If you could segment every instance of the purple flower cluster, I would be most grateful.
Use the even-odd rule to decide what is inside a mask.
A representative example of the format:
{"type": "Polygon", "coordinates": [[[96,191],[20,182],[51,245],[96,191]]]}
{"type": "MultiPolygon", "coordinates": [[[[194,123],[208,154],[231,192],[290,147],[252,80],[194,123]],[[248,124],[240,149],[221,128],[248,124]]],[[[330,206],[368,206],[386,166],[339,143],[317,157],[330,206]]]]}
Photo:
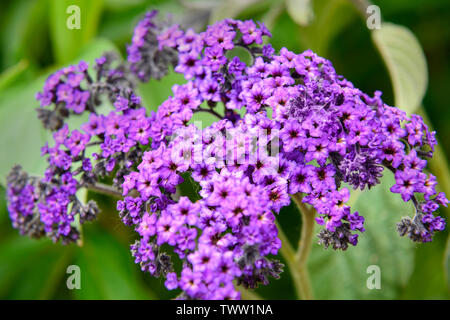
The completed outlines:
{"type": "Polygon", "coordinates": [[[264,36],[271,36],[266,27],[258,22],[226,19],[211,26],[201,33],[175,25],[169,26],[156,20],[156,12],[151,12],[136,26],[131,45],[127,48],[129,73],[125,64],[112,69],[109,55],[95,61],[96,79],[90,77],[85,63],[59,71],[49,78],[38,97],[43,107],[53,104],[55,110],[40,108],[39,115],[46,127],[54,130],[54,145],[43,147],[43,154],[48,155],[49,166],[43,179],[33,178],[15,167],[8,180],[8,197],[10,214],[14,226],[24,233],[36,236],[48,235],[56,239],[76,239],[78,234],[72,222],[78,213],[82,221],[91,219],[98,210],[91,201],[85,206],[76,198],[76,191],[83,187],[123,196],[116,205],[123,222],[134,227],[140,238],[131,246],[132,254],[145,272],[166,278],[165,285],[170,290],[181,289],[180,299],[235,299],[241,297],[235,285],[253,288],[279,277],[284,265],[272,258],[281,247],[275,220],[282,207],[289,205],[293,195],[318,212],[316,222],[324,227],[317,237],[324,246],[344,250],[358,242],[358,232],[364,232],[364,217],[347,206],[351,193],[343,184],[362,190],[376,187],[385,167],[394,174],[396,183],[390,191],[400,194],[404,201],[412,201],[416,210],[414,218],[404,218],[398,225],[398,231],[415,241],[426,242],[445,227],[444,219],[434,215],[439,206],[449,203],[444,194],[436,192],[436,177],[424,172],[427,158],[432,157],[436,139],[418,115],[408,117],[404,112],[383,103],[380,91],[371,98],[335,72],[331,62],[309,51],[296,54],[283,47],[278,53],[270,44],[262,46],[264,36]],[[143,81],[164,76],[170,64],[185,77],[186,83],[172,86],[172,95],[160,105],[157,111],[147,114],[134,90],[132,75],[143,81]],[[90,112],[89,121],[71,132],[63,120],[73,113],[90,112]],[[195,125],[195,113],[208,112],[219,120],[205,129],[195,125]],[[113,109],[107,115],[97,114],[96,108],[106,93],[113,109]],[[247,50],[252,61],[248,65],[233,54],[236,46],[247,50]],[[198,194],[192,199],[180,193],[180,186],[188,182],[198,194]],[[112,177],[114,186],[104,186],[98,182],[104,177],[112,177]],[[88,146],[97,149],[87,153],[88,146]]]}
{"type": "Polygon", "coordinates": [[[94,66],[95,78],[88,72],[89,64],[82,60],[77,66],[73,65],[57,71],[49,76],[46,81],[42,92],[37,93],[36,99],[40,101],[41,108],[37,109],[39,118],[43,123],[44,127],[53,131],[61,128],[64,124],[64,120],[68,118],[71,113],[78,115],[86,111],[91,113],[95,113],[95,108],[102,103],[100,97],[105,94],[113,104],[119,95],[129,95],[131,90],[134,86],[134,82],[128,70],[124,65],[112,66],[117,58],[114,53],[107,53],[103,57],[96,59],[94,66]],[[46,107],[53,105],[53,111],[46,107]]]}
{"type": "Polygon", "coordinates": [[[95,81],[89,76],[87,63],[82,62],[77,66],[70,66],[49,76],[44,86],[44,91],[37,95],[44,107],[51,103],[55,105],[55,110],[39,109],[39,115],[47,114],[49,118],[43,119],[44,126],[54,130],[52,147],[47,143],[42,149],[41,156],[47,156],[48,167],[43,178],[33,177],[22,171],[20,166],[15,166],[8,177],[8,207],[13,224],[23,234],[38,237],[46,235],[56,241],[61,239],[63,243],[76,241],[79,237],[75,216],[79,216],[78,222],[83,223],[94,219],[99,210],[95,202],[91,200],[85,204],[77,197],[77,191],[83,188],[98,188],[97,184],[99,179],[112,172],[117,165],[123,167],[116,174],[114,181],[118,187],[123,181],[123,176],[129,172],[129,168],[140,155],[140,147],[134,148],[133,152],[127,152],[137,144],[148,144],[149,119],[145,117],[145,110],[140,107],[140,99],[132,93],[132,82],[127,77],[121,64],[116,68],[111,67],[113,57],[109,54],[96,60],[94,67],[98,74],[95,81]],[[64,95],[58,94],[60,87],[65,88],[71,87],[71,95],[81,90],[82,82],[88,89],[82,92],[95,99],[78,110],[71,107],[72,99],[69,94],[64,95]],[[91,110],[89,120],[78,129],[70,130],[68,124],[63,121],[69,114],[69,109],[78,114],[86,110],[91,110]],[[98,115],[93,108],[101,103],[97,101],[105,95],[113,102],[116,109],[107,115],[98,115]],[[101,153],[93,152],[87,149],[100,146],[101,153]],[[91,163],[96,160],[95,166],[91,163]],[[56,123],[51,121],[57,119],[56,123]]]}
{"type": "Polygon", "coordinates": [[[82,61],[76,66],[70,66],[57,71],[48,78],[44,86],[42,93],[38,93],[36,97],[41,103],[41,106],[47,106],[53,103],[56,104],[62,103],[68,109],[76,113],[81,113],[85,110],[87,102],[90,96],[89,91],[82,90],[81,85],[86,76],[88,65],[86,62],[82,61]]]}
{"type": "Polygon", "coordinates": [[[166,28],[165,24],[161,23],[155,19],[157,11],[151,11],[140,21],[134,30],[134,34],[132,39],[132,43],[127,47],[128,60],[130,63],[130,70],[137,75],[138,78],[143,81],[147,81],[151,78],[159,79],[168,73],[168,65],[172,64],[172,65],[176,64],[177,58],[176,52],[175,52],[169,48],[159,48],[157,36],[166,28]]]}
{"type": "Polygon", "coordinates": [[[82,204],[78,199],[75,194],[78,188],[77,182],[69,171],[54,177],[50,169],[46,171],[46,178],[40,180],[35,177],[31,177],[22,170],[20,166],[15,166],[8,177],[8,188],[7,192],[8,202],[8,208],[13,226],[19,230],[22,235],[26,234],[35,238],[39,238],[45,235],[55,241],[61,240],[64,244],[76,241],[79,237],[79,232],[74,224],[75,219],[75,215],[79,215],[79,221],[83,223],[94,218],[98,211],[97,205],[91,201],[86,204],[82,204]]]}
{"type": "MultiPolygon", "coordinates": [[[[239,282],[247,287],[255,288],[259,283],[267,284],[269,276],[277,277],[281,267],[279,263],[265,257],[269,254],[276,254],[281,245],[274,222],[276,218],[268,208],[269,199],[264,194],[263,188],[253,185],[248,178],[243,180],[229,174],[215,172],[208,180],[201,180],[210,187],[203,195],[202,199],[193,203],[186,197],[180,197],[177,203],[166,204],[164,210],[154,206],[155,212],[145,212],[136,228],[141,237],[140,241],[132,246],[133,254],[143,270],[155,275],[165,272],[167,276],[166,287],[171,290],[180,287],[189,298],[202,299],[217,299],[238,298],[239,294],[233,286],[233,280],[237,278],[239,282]],[[163,243],[174,247],[174,251],[184,262],[179,279],[173,272],[173,267],[165,254],[158,249],[163,243]]],[[[130,216],[135,216],[136,199],[126,198],[124,202],[119,202],[120,209],[129,211],[130,216]]]]}

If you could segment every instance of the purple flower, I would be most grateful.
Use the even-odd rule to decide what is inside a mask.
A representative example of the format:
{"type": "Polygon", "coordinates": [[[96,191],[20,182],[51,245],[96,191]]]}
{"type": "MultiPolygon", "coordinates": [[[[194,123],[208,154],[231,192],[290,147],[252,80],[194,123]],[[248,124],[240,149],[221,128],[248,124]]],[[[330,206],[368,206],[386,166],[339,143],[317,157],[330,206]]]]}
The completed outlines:
{"type": "Polygon", "coordinates": [[[173,290],[177,288],[178,286],[178,281],[177,276],[175,272],[170,272],[172,273],[167,274],[166,278],[165,285],[168,290],[173,290]]]}
{"type": "Polygon", "coordinates": [[[119,96],[117,96],[117,98],[114,104],[114,107],[115,105],[117,111],[123,111],[127,109],[128,109],[129,105],[129,101],[125,97],[119,96]]]}
{"type": "Polygon", "coordinates": [[[239,29],[242,33],[242,39],[244,43],[248,45],[254,43],[261,44],[262,42],[262,34],[261,30],[257,28],[256,24],[251,20],[241,22],[240,20],[238,23],[238,27],[239,29]]]}
{"type": "Polygon", "coordinates": [[[141,144],[145,145],[149,143],[150,133],[149,129],[150,125],[150,123],[147,119],[143,119],[141,120],[135,121],[132,127],[130,127],[129,133],[129,137],[137,142],[141,143],[141,144]]]}
{"type": "Polygon", "coordinates": [[[156,233],[156,225],[157,219],[156,214],[152,214],[150,215],[147,213],[145,213],[137,229],[136,230],[143,238],[147,239],[155,235],[156,233]]]}
{"type": "Polygon", "coordinates": [[[296,167],[290,179],[289,192],[291,194],[295,194],[301,192],[308,194],[312,191],[311,184],[311,179],[314,173],[314,167],[310,165],[305,165],[307,166],[302,166],[296,167]]]}
{"type": "Polygon", "coordinates": [[[233,49],[234,45],[233,40],[236,33],[225,23],[218,23],[208,27],[205,35],[204,39],[207,45],[211,47],[219,47],[225,50],[229,50],[233,49]]]}
{"type": "Polygon", "coordinates": [[[173,219],[169,212],[164,212],[158,220],[156,225],[157,235],[158,235],[157,240],[157,244],[160,245],[164,243],[167,243],[172,246],[176,244],[177,240],[177,233],[182,223],[178,221],[173,219]]]}
{"type": "Polygon", "coordinates": [[[81,134],[78,130],[74,130],[71,134],[70,138],[66,139],[64,145],[69,149],[72,156],[74,157],[76,156],[85,149],[86,145],[90,140],[90,138],[89,134],[81,134]]]}
{"type": "Polygon", "coordinates": [[[293,151],[295,149],[301,146],[304,137],[304,133],[300,124],[295,120],[290,120],[285,123],[285,126],[281,129],[280,136],[281,141],[283,141],[283,149],[287,152],[293,151]]]}
{"type": "Polygon", "coordinates": [[[388,162],[388,163],[392,165],[392,167],[397,168],[401,163],[404,154],[403,150],[403,146],[400,142],[392,140],[387,140],[389,141],[384,142],[382,146],[382,149],[379,151],[381,159],[388,162]]]}
{"type": "Polygon", "coordinates": [[[215,171],[215,167],[212,165],[204,163],[200,163],[202,164],[198,164],[193,168],[192,177],[195,181],[199,182],[209,180],[214,176],[215,171]]]}
{"type": "Polygon", "coordinates": [[[192,204],[188,197],[181,197],[177,204],[171,205],[166,210],[170,211],[174,218],[176,219],[181,223],[185,223],[192,226],[196,225],[199,213],[201,209],[198,203],[192,204]]]}
{"type": "Polygon", "coordinates": [[[219,263],[220,255],[218,252],[208,246],[201,246],[198,250],[188,256],[188,260],[193,266],[193,270],[197,272],[202,272],[206,270],[214,269],[217,265],[219,263]]]}
{"type": "Polygon", "coordinates": [[[226,63],[227,61],[226,57],[224,55],[223,50],[221,47],[217,46],[215,47],[209,47],[205,49],[205,55],[203,59],[204,64],[211,68],[212,71],[218,71],[220,67],[226,63]]]}
{"type": "Polygon", "coordinates": [[[188,294],[195,297],[195,296],[200,295],[206,290],[206,286],[205,285],[202,281],[202,274],[197,272],[193,272],[191,269],[187,267],[183,269],[181,273],[181,277],[179,281],[179,285],[182,290],[183,290],[188,294]]]}
{"type": "Polygon", "coordinates": [[[228,67],[228,69],[230,73],[237,75],[241,74],[245,69],[246,66],[245,63],[240,60],[238,56],[236,56],[229,62],[228,67]]]}
{"type": "Polygon", "coordinates": [[[179,253],[180,257],[184,257],[184,253],[186,250],[191,251],[195,249],[196,245],[197,229],[184,227],[181,227],[179,231],[179,235],[177,241],[177,249],[179,249],[181,254],[180,255],[179,253]]]}
{"type": "Polygon", "coordinates": [[[98,135],[104,132],[103,121],[102,117],[97,115],[93,113],[91,113],[89,117],[89,121],[81,126],[81,129],[92,136],[98,135]]]}
{"type": "Polygon", "coordinates": [[[186,53],[184,54],[180,54],[179,59],[178,65],[174,68],[176,72],[184,74],[185,78],[187,79],[191,79],[195,76],[201,73],[203,68],[201,62],[198,58],[198,54],[196,53],[186,53]]]}
{"type": "Polygon", "coordinates": [[[138,177],[136,180],[136,187],[139,192],[144,200],[146,200],[151,196],[159,196],[161,193],[158,187],[157,180],[157,175],[152,174],[149,170],[144,170],[138,177]]]}
{"type": "Polygon", "coordinates": [[[395,173],[396,184],[390,188],[390,191],[394,193],[400,193],[402,198],[405,202],[410,200],[414,196],[414,192],[416,188],[416,184],[418,183],[417,176],[417,172],[412,170],[400,171],[400,170],[395,173]]]}

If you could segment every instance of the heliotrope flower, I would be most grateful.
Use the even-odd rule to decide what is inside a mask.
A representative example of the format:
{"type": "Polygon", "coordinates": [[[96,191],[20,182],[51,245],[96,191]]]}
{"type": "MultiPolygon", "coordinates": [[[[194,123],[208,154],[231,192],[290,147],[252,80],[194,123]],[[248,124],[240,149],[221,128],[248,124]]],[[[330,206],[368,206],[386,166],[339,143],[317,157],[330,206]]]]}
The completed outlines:
{"type": "Polygon", "coordinates": [[[156,19],[156,12],[149,12],[136,27],[131,43],[127,48],[127,64],[115,63],[110,53],[97,59],[90,73],[86,62],[62,69],[49,76],[37,98],[41,104],[38,115],[45,127],[54,131],[53,140],[41,149],[49,164],[43,178],[32,177],[15,166],[8,177],[8,208],[13,226],[23,234],[38,237],[45,236],[67,243],[79,239],[79,232],[74,223],[77,214],[81,223],[92,220],[99,210],[93,201],[84,204],[76,196],[81,187],[124,197],[116,202],[119,215],[126,225],[133,226],[139,237],[131,247],[132,255],[143,271],[164,279],[168,290],[181,289],[180,299],[236,299],[241,296],[235,285],[254,288],[280,275],[284,266],[273,257],[282,246],[275,221],[282,208],[289,205],[292,195],[317,212],[316,222],[323,227],[317,237],[325,247],[344,250],[358,242],[358,234],[365,231],[363,213],[353,211],[347,204],[351,193],[344,183],[355,189],[369,189],[378,185],[385,168],[394,174],[395,183],[390,190],[400,195],[404,201],[412,201],[416,210],[414,217],[403,218],[397,227],[400,235],[408,235],[413,241],[426,242],[445,227],[445,220],[435,214],[440,205],[448,206],[445,194],[436,192],[436,177],[423,172],[436,144],[435,133],[430,131],[420,116],[405,113],[384,103],[378,91],[371,97],[337,74],[330,62],[309,50],[298,54],[283,48],[277,53],[270,44],[262,45],[264,37],[271,34],[262,23],[225,19],[198,33],[191,29],[185,31],[178,25],[170,26],[156,19]],[[186,83],[172,86],[172,93],[155,111],[148,113],[134,90],[136,78],[143,81],[164,76],[171,66],[185,77],[186,83]],[[70,115],[89,112],[89,120],[78,129],[69,128],[65,121],[70,115]],[[206,112],[218,118],[216,122],[202,129],[192,123],[198,112],[206,112]],[[236,45],[248,50],[253,59],[249,66],[231,53],[236,45]],[[112,111],[100,115],[97,106],[108,100],[112,111]],[[187,197],[181,190],[189,184],[195,192],[187,197]],[[110,187],[101,183],[108,177],[114,182],[110,187]],[[165,248],[171,246],[170,255],[165,248]]]}

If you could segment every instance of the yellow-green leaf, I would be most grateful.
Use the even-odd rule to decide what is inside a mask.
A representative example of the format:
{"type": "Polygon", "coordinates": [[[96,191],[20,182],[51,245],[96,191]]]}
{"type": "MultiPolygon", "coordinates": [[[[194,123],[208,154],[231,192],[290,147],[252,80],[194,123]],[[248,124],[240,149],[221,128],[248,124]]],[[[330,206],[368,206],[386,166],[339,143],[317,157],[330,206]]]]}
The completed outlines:
{"type": "Polygon", "coordinates": [[[66,63],[77,57],[80,52],[81,47],[89,42],[96,34],[104,0],[81,0],[76,2],[68,0],[50,0],[50,32],[54,53],[56,58],[59,63],[66,63]],[[70,21],[76,21],[71,19],[77,18],[79,13],[79,29],[70,25],[70,21]],[[69,9],[74,7],[79,8],[78,12],[69,9]]]}
{"type": "Polygon", "coordinates": [[[389,72],[395,97],[395,106],[409,113],[413,113],[420,105],[426,91],[428,82],[428,75],[426,58],[419,42],[412,32],[405,27],[389,23],[383,23],[380,29],[372,30],[372,38],[384,61],[389,72]]]}
{"type": "Polygon", "coordinates": [[[314,13],[311,0],[286,0],[287,11],[293,20],[298,24],[302,26],[309,25],[314,18],[314,13]]]}
{"type": "MultiPolygon", "coordinates": [[[[396,229],[396,223],[400,221],[402,217],[414,214],[414,209],[411,203],[404,203],[399,195],[393,194],[388,190],[394,182],[392,174],[386,173],[380,184],[368,192],[362,192],[352,206],[352,210],[358,211],[360,215],[365,216],[365,225],[366,231],[361,234],[358,245],[354,247],[350,246],[345,252],[335,251],[330,248],[326,249],[314,243],[308,265],[311,275],[314,297],[318,299],[396,299],[401,292],[401,288],[407,284],[414,267],[414,251],[413,244],[407,237],[401,238],[396,229]],[[379,267],[381,287],[377,289],[368,287],[367,282],[372,274],[374,266],[379,267]]],[[[317,233],[323,228],[316,225],[317,233]]]]}

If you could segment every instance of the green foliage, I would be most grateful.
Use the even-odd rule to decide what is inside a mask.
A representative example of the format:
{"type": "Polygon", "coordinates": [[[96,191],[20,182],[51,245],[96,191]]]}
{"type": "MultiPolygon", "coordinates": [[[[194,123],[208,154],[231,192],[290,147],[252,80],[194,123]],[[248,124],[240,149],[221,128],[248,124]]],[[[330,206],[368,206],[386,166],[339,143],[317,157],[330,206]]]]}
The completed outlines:
{"type": "MultiPolygon", "coordinates": [[[[365,27],[364,21],[358,20],[355,8],[346,0],[275,0],[190,1],[191,6],[211,10],[210,21],[216,21],[226,17],[263,20],[272,30],[274,47],[278,49],[284,46],[293,51],[309,49],[332,59],[338,70],[367,92],[390,87],[378,79],[388,79],[380,61],[364,55],[368,52],[373,53],[378,47],[391,79],[396,106],[413,113],[424,99],[438,133],[449,132],[448,91],[450,68],[447,56],[442,54],[450,42],[450,37],[445,24],[450,18],[448,1],[373,1],[381,7],[384,18],[397,24],[384,23],[381,29],[372,31],[373,48],[367,39],[369,32],[355,32],[365,27]],[[428,70],[420,40],[429,59],[430,89],[426,96],[428,70]],[[351,60],[354,55],[364,56],[364,66],[351,60]],[[398,24],[408,26],[413,32],[398,24]]],[[[47,76],[56,69],[83,59],[90,62],[107,50],[125,52],[125,44],[129,43],[134,25],[148,8],[157,8],[166,13],[183,14],[186,10],[176,1],[122,0],[18,0],[0,4],[0,43],[0,145],[0,185],[4,185],[6,176],[12,165],[19,163],[32,174],[42,175],[46,162],[40,155],[40,148],[49,137],[36,118],[36,92],[40,90],[47,76]],[[66,26],[68,15],[66,9],[72,3],[81,8],[81,30],[69,30],[66,26]]],[[[166,292],[161,281],[141,272],[130,255],[129,244],[133,242],[132,230],[121,225],[111,199],[96,197],[102,206],[100,221],[83,228],[83,246],[62,246],[47,240],[32,240],[21,236],[11,227],[6,208],[4,189],[0,186],[0,299],[144,299],[171,298],[174,294],[166,292]],[[66,286],[66,267],[74,263],[81,267],[81,290],[68,290],[66,286]]],[[[414,246],[395,232],[395,224],[404,215],[412,214],[412,209],[388,191],[393,178],[388,175],[380,186],[369,192],[360,194],[353,208],[366,217],[366,231],[360,238],[360,243],[344,252],[337,252],[314,245],[308,265],[316,298],[357,299],[448,299],[450,284],[450,239],[445,231],[430,244],[414,246]],[[369,290],[366,285],[368,265],[378,265],[381,270],[381,290],[369,290]]],[[[164,79],[140,85],[138,90],[147,109],[154,111],[172,93],[171,86],[185,82],[184,77],[171,71],[164,79]]],[[[289,271],[286,267],[281,279],[257,290],[261,297],[291,299],[296,297],[289,271]]],[[[278,219],[288,238],[293,244],[297,242],[301,224],[297,209],[292,205],[283,209],[278,219]]],[[[187,180],[180,192],[193,198],[197,187],[187,180]]],[[[210,125],[216,119],[208,113],[197,113],[194,119],[210,125]]],[[[449,143],[442,134],[441,138],[448,151],[449,143]]],[[[82,121],[81,117],[72,122],[73,126],[82,121]]],[[[249,59],[245,52],[234,52],[249,59]]]]}
{"type": "Polygon", "coordinates": [[[171,69],[168,74],[160,80],[152,79],[146,83],[139,84],[138,89],[138,95],[142,98],[143,104],[149,111],[156,111],[158,108],[169,96],[173,96],[172,87],[176,84],[182,84],[186,82],[182,74],[176,73],[171,69]]]}
{"type": "MultiPolygon", "coordinates": [[[[26,272],[30,265],[35,265],[41,258],[46,256],[45,253],[51,250],[51,241],[38,241],[18,236],[12,236],[2,239],[2,244],[0,247],[0,282],[2,285],[0,288],[0,297],[5,298],[9,298],[10,295],[19,295],[17,291],[21,292],[23,298],[36,298],[38,297],[27,293],[25,289],[20,288],[17,284],[23,274],[28,274],[26,272]]],[[[42,283],[38,286],[29,288],[29,290],[36,294],[38,290],[42,288],[42,283]]],[[[48,260],[52,265],[56,260],[50,259],[48,260]]],[[[2,214],[6,214],[6,210],[2,210],[2,214]]],[[[6,221],[2,224],[5,226],[8,221],[6,221]]]]}
{"type": "Polygon", "coordinates": [[[36,92],[42,88],[45,79],[41,78],[30,84],[23,84],[17,87],[12,88],[0,96],[0,125],[2,129],[2,133],[0,136],[0,146],[1,150],[8,150],[8,152],[1,152],[0,159],[0,183],[4,185],[6,181],[6,177],[12,166],[19,163],[32,174],[42,174],[45,168],[46,162],[40,155],[40,149],[46,141],[47,135],[36,115],[36,111],[37,103],[34,98],[36,92]]]}
{"type": "Polygon", "coordinates": [[[404,27],[389,23],[383,23],[380,29],[375,29],[372,33],[373,40],[381,54],[389,72],[393,86],[395,98],[395,105],[399,108],[413,114],[421,104],[427,88],[428,78],[427,66],[425,56],[419,42],[411,31],[404,27]]]}
{"type": "Polygon", "coordinates": [[[314,4],[315,18],[313,23],[302,26],[299,32],[305,50],[310,49],[321,55],[327,55],[329,46],[334,37],[342,31],[348,24],[355,20],[356,15],[355,10],[348,0],[316,0],[311,2],[314,4]]]}
{"type": "Polygon", "coordinates": [[[0,90],[1,90],[7,87],[19,78],[28,67],[29,66],[29,62],[25,59],[24,59],[19,62],[5,71],[0,75],[0,90]]]}
{"type": "Polygon", "coordinates": [[[84,237],[86,240],[85,244],[77,250],[77,256],[73,263],[79,266],[81,271],[81,290],[74,290],[75,298],[80,299],[151,299],[156,298],[150,290],[144,287],[139,277],[128,247],[119,242],[116,238],[103,231],[86,232],[84,237]]]}
{"type": "Polygon", "coordinates": [[[446,248],[444,255],[443,263],[444,269],[444,274],[447,285],[448,290],[450,291],[450,235],[447,239],[446,248]]]}
{"type": "Polygon", "coordinates": [[[2,47],[2,63],[5,65],[12,65],[24,58],[28,58],[34,60],[42,59],[44,54],[48,55],[48,52],[45,52],[45,45],[47,44],[46,37],[36,37],[36,33],[42,35],[47,26],[47,12],[46,8],[48,0],[19,0],[11,2],[9,10],[4,10],[5,16],[2,18],[5,30],[9,32],[2,32],[0,36],[2,47]]]}
{"type": "Polygon", "coordinates": [[[393,299],[397,297],[402,287],[406,285],[413,270],[414,250],[413,245],[408,238],[401,238],[396,231],[396,224],[404,216],[413,214],[414,210],[413,206],[404,203],[398,195],[392,194],[388,189],[395,183],[391,173],[385,173],[382,183],[369,192],[357,193],[358,199],[351,208],[365,216],[365,225],[366,231],[360,236],[358,246],[348,248],[345,252],[335,251],[330,248],[326,250],[317,244],[313,246],[312,254],[308,263],[311,274],[315,297],[321,299],[393,299]],[[380,267],[381,273],[381,289],[368,289],[366,285],[367,280],[371,274],[367,274],[367,268],[371,265],[376,265],[380,267]]]}
{"type": "Polygon", "coordinates": [[[292,19],[298,24],[302,26],[307,26],[312,22],[314,18],[314,14],[312,6],[312,0],[286,0],[286,4],[287,10],[292,19]]]}
{"type": "Polygon", "coordinates": [[[446,237],[445,233],[436,236],[433,242],[420,246],[416,246],[414,249],[414,270],[406,286],[405,286],[400,294],[399,298],[404,299],[449,299],[449,287],[446,280],[448,275],[449,269],[443,260],[443,248],[445,247],[446,237]]]}
{"type": "Polygon", "coordinates": [[[78,56],[80,48],[91,40],[95,36],[97,29],[100,16],[102,10],[103,0],[82,0],[75,3],[70,0],[50,0],[50,20],[51,26],[50,31],[53,47],[53,51],[57,61],[60,63],[66,63],[78,56]],[[71,12],[67,13],[67,8],[72,5],[79,6],[80,14],[80,29],[69,29],[67,26],[67,20],[70,18],[71,12]]]}
{"type": "MultiPolygon", "coordinates": [[[[240,15],[243,11],[248,10],[257,10],[261,7],[266,7],[270,2],[266,0],[261,1],[259,0],[236,0],[220,1],[211,1],[214,3],[209,20],[210,23],[213,23],[222,20],[226,18],[235,18],[240,15]]],[[[272,3],[276,2],[281,0],[273,0],[272,3]]]]}

